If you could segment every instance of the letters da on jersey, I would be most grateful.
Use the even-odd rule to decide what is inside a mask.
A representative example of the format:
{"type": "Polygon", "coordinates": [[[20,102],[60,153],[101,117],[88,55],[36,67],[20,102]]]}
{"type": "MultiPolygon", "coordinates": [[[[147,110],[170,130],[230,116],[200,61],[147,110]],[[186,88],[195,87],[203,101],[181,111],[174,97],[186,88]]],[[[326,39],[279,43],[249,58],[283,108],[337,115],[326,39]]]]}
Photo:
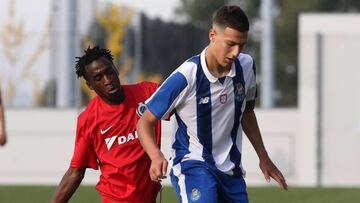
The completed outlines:
{"type": "MultiPolygon", "coordinates": [[[[117,139],[118,145],[121,145],[128,142],[133,140],[138,139],[138,135],[136,131],[132,132],[127,135],[116,135],[105,139],[105,141],[108,151],[112,147],[117,139]]],[[[136,111],[137,114],[140,118],[146,110],[147,109],[146,105],[142,102],[140,103],[139,103],[137,108],[136,111]]],[[[104,130],[107,131],[108,129],[104,130]]],[[[109,127],[110,128],[113,126],[109,127]]],[[[104,134],[103,132],[102,134],[104,134]]]]}
{"type": "Polygon", "coordinates": [[[134,140],[137,139],[138,139],[138,135],[136,131],[132,132],[127,135],[116,135],[105,139],[106,144],[108,151],[112,147],[117,139],[118,145],[121,145],[134,140]]]}
{"type": "MultiPolygon", "coordinates": [[[[117,135],[106,138],[105,141],[108,151],[112,147],[116,140],[117,140],[118,145],[121,145],[134,140],[137,139],[138,139],[138,135],[136,131],[132,132],[127,135],[117,135]]],[[[142,102],[140,103],[139,103],[137,108],[136,111],[137,114],[140,118],[146,110],[147,109],[146,105],[142,102]]],[[[108,129],[104,130],[107,131],[108,129]]],[[[113,126],[109,127],[110,128],[113,126]]],[[[103,132],[102,134],[104,134],[103,132]]]]}

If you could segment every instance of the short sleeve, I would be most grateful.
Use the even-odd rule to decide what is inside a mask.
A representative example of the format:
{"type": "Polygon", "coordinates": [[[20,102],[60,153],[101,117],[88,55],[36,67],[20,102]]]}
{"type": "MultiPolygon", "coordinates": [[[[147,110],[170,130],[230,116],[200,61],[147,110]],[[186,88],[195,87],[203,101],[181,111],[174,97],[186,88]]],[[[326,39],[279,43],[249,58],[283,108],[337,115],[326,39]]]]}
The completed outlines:
{"type": "Polygon", "coordinates": [[[188,83],[185,77],[182,73],[178,72],[174,72],[173,74],[168,77],[165,81],[157,90],[146,102],[147,107],[149,111],[155,115],[159,119],[164,119],[168,118],[173,109],[180,103],[185,94],[188,83]]]}
{"type": "MultiPolygon", "coordinates": [[[[142,88],[145,90],[146,90],[146,97],[148,98],[153,94],[157,91],[156,90],[160,87],[160,84],[146,81],[147,82],[142,82],[143,86],[142,88]]],[[[157,121],[155,127],[154,133],[156,138],[156,142],[159,147],[161,146],[161,121],[157,121]]],[[[170,118],[166,119],[169,120],[169,119],[170,118]]]]}
{"type": "Polygon", "coordinates": [[[93,143],[91,142],[90,133],[84,129],[86,129],[86,128],[83,122],[79,121],[79,118],[78,121],[76,134],[75,145],[74,153],[71,161],[70,166],[76,168],[83,167],[88,168],[92,168],[96,170],[98,169],[98,165],[97,158],[94,147],[93,143]]]}

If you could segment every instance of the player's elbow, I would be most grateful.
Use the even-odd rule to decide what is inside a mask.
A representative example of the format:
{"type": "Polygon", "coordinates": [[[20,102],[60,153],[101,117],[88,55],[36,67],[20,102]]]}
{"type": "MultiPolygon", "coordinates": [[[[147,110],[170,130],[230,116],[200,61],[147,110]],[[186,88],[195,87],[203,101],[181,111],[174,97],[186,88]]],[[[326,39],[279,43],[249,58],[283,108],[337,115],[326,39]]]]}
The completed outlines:
{"type": "Polygon", "coordinates": [[[70,166],[68,173],[69,171],[69,177],[76,182],[80,182],[79,181],[81,182],[84,177],[86,169],[87,168],[71,168],[70,166]]]}
{"type": "Polygon", "coordinates": [[[142,145],[143,145],[144,142],[143,141],[144,139],[148,139],[147,136],[151,136],[153,133],[153,129],[156,123],[157,119],[156,117],[152,115],[150,111],[147,110],[142,116],[137,123],[136,128],[137,134],[138,132],[139,139],[142,145]]]}
{"type": "Polygon", "coordinates": [[[141,137],[141,133],[144,125],[145,125],[143,117],[141,117],[138,121],[136,125],[136,130],[140,135],[141,137]]]}
{"type": "Polygon", "coordinates": [[[140,140],[140,142],[143,134],[143,129],[145,125],[146,127],[146,122],[142,116],[138,121],[136,125],[136,130],[138,134],[140,140]]]}
{"type": "Polygon", "coordinates": [[[157,120],[157,118],[148,110],[146,110],[139,120],[137,124],[137,131],[139,132],[144,130],[142,129],[146,129],[151,128],[156,124],[157,120]]]}

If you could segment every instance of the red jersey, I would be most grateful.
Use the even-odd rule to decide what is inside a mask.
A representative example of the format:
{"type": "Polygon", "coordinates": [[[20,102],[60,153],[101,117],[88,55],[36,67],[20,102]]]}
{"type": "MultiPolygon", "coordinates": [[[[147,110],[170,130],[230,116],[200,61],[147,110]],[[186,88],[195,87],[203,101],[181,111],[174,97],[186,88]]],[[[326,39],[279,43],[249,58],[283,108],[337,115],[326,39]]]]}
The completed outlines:
{"type": "MultiPolygon", "coordinates": [[[[97,169],[100,167],[101,173],[100,179],[96,186],[96,188],[104,199],[112,199],[116,202],[149,203],[154,203],[156,198],[157,193],[162,186],[158,183],[151,181],[148,170],[149,171],[151,161],[140,144],[136,130],[136,124],[145,109],[144,101],[157,89],[158,85],[154,83],[146,82],[133,85],[121,85],[125,95],[125,99],[121,104],[115,105],[110,105],[105,102],[98,96],[94,97],[89,103],[86,108],[78,117],[76,137],[74,154],[70,166],[75,168],[82,167],[97,169]]],[[[160,147],[160,140],[161,126],[159,121],[155,128],[156,142],[160,147]]]]}

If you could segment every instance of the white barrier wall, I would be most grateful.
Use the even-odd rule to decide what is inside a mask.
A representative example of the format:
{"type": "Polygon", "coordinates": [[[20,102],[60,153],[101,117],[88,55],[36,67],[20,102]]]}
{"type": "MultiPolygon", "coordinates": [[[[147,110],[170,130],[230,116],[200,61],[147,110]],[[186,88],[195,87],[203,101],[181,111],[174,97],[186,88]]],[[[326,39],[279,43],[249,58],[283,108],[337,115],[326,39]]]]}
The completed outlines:
{"type": "MultiPolygon", "coordinates": [[[[329,186],[333,185],[340,186],[360,186],[360,150],[359,146],[360,140],[360,64],[359,56],[360,40],[360,14],[305,14],[300,16],[299,21],[299,73],[300,78],[299,82],[300,86],[299,93],[300,116],[304,122],[300,129],[307,133],[321,136],[320,143],[320,155],[318,159],[320,165],[319,176],[320,184],[329,186]],[[317,121],[318,116],[322,117],[317,121]]],[[[307,139],[306,142],[313,142],[313,139],[307,139]]],[[[313,159],[313,153],[307,157],[313,159]]]]}
{"type": "MultiPolygon", "coordinates": [[[[257,109],[256,113],[259,125],[261,131],[265,146],[271,158],[283,173],[287,180],[291,185],[298,184],[301,173],[300,172],[297,161],[300,154],[296,153],[299,149],[298,145],[299,141],[299,120],[297,110],[293,109],[257,109]]],[[[246,180],[249,185],[262,185],[267,184],[259,167],[259,163],[258,158],[253,148],[245,135],[244,136],[244,145],[242,155],[243,165],[246,171],[246,180]]],[[[271,184],[275,184],[273,180],[271,184]]]]}
{"type": "Polygon", "coordinates": [[[30,109],[24,110],[15,110],[11,109],[6,111],[6,121],[8,137],[8,142],[6,146],[0,149],[0,184],[54,184],[60,181],[60,177],[64,174],[69,164],[73,149],[73,144],[76,125],[76,118],[77,112],[73,110],[62,110],[44,109],[34,110],[30,109]]]}
{"type": "MultiPolygon", "coordinates": [[[[7,109],[6,114],[8,137],[8,142],[6,146],[0,149],[0,185],[17,184],[57,184],[68,167],[73,151],[77,112],[76,110],[32,109],[23,110],[7,109]]],[[[264,140],[269,152],[275,161],[291,182],[297,181],[296,160],[296,143],[298,128],[298,120],[296,110],[258,110],[257,112],[260,126],[263,132],[264,140]]],[[[243,164],[247,171],[247,180],[249,185],[258,184],[265,184],[264,179],[258,167],[258,160],[256,154],[245,137],[243,153],[243,164]]],[[[164,122],[163,133],[162,146],[165,156],[169,157],[171,153],[170,148],[172,130],[171,126],[173,122],[164,122]]],[[[89,169],[83,182],[85,184],[96,184],[99,172],[89,169]]],[[[164,184],[170,184],[167,179],[164,184]]]]}

